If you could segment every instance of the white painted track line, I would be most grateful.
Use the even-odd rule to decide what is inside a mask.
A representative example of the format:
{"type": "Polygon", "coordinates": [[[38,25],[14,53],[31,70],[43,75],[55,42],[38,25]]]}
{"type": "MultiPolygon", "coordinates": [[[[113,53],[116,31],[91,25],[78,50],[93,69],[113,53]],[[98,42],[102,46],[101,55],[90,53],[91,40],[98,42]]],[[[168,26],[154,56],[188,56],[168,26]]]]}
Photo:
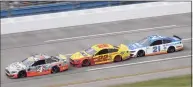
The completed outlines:
{"type": "Polygon", "coordinates": [[[181,39],[184,41],[191,40],[193,38],[187,38],[185,39],[181,39]]]}
{"type": "Polygon", "coordinates": [[[105,69],[119,67],[126,66],[135,65],[148,63],[162,61],[171,60],[185,58],[193,56],[191,55],[186,55],[184,56],[180,56],[168,58],[160,59],[155,60],[145,61],[133,63],[124,64],[112,66],[105,67],[97,68],[89,69],[85,71],[92,71],[105,69]]]}
{"type": "MultiPolygon", "coordinates": [[[[165,26],[155,27],[149,28],[137,29],[125,31],[113,32],[109,33],[97,34],[93,35],[79,36],[75,37],[65,38],[58,39],[43,41],[46,42],[52,42],[64,40],[68,40],[77,39],[91,37],[101,36],[112,35],[126,33],[128,33],[140,31],[145,31],[159,29],[159,30],[164,29],[175,27],[177,27],[177,25],[167,25],[169,26],[165,26]]],[[[179,25],[178,27],[180,27],[179,25]]]]}

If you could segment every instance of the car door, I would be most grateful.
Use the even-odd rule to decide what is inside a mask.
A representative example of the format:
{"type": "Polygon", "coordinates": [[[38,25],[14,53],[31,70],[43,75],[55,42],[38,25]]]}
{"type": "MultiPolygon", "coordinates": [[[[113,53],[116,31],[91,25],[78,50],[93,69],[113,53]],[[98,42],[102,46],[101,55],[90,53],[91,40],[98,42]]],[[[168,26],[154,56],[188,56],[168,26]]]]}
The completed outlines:
{"type": "Polygon", "coordinates": [[[157,40],[153,41],[150,45],[151,46],[146,47],[147,53],[146,52],[147,55],[158,54],[163,50],[162,41],[163,40],[157,40]]]}
{"type": "Polygon", "coordinates": [[[100,64],[105,63],[109,61],[109,58],[108,49],[103,49],[101,50],[93,56],[93,60],[95,64],[100,64]]]}
{"type": "Polygon", "coordinates": [[[44,69],[45,71],[45,65],[44,67],[45,63],[45,60],[39,60],[35,62],[34,61],[34,65],[33,63],[32,66],[28,69],[29,73],[30,76],[34,76],[41,75],[45,74],[44,69]]]}

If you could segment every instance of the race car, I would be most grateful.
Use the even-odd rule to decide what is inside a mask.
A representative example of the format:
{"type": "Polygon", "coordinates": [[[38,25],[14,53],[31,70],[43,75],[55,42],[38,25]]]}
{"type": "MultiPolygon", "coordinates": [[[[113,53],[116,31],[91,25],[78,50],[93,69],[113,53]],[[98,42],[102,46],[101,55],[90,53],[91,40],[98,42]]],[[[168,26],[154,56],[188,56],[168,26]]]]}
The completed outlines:
{"type": "Polygon", "coordinates": [[[60,72],[68,69],[68,66],[67,61],[65,56],[60,54],[57,56],[48,56],[44,54],[36,54],[34,55],[33,55],[25,59],[20,62],[16,62],[9,65],[5,68],[5,72],[8,77],[13,78],[21,78],[25,77],[38,76],[48,74],[60,72]]]}
{"type": "Polygon", "coordinates": [[[102,64],[112,62],[117,62],[128,59],[130,56],[130,52],[127,46],[122,44],[121,44],[117,47],[118,46],[114,46],[110,44],[97,44],[85,50],[78,52],[75,53],[71,55],[70,60],[70,64],[71,64],[76,67],[88,66],[91,65],[102,64]]]}
{"type": "Polygon", "coordinates": [[[152,35],[148,36],[141,40],[135,43],[129,44],[127,45],[130,50],[131,54],[131,57],[140,57],[154,55],[159,54],[170,53],[174,53],[172,52],[183,50],[183,48],[182,39],[179,37],[175,35],[173,35],[173,37],[162,36],[158,35],[152,35]]]}

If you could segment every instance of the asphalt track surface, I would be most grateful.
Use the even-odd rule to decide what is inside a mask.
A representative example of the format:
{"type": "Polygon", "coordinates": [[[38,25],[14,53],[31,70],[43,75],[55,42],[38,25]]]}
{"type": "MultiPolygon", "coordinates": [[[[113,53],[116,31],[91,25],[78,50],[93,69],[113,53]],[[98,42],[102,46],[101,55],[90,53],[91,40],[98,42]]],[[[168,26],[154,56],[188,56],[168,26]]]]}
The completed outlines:
{"type": "Polygon", "coordinates": [[[1,87],[45,87],[51,85],[54,87],[64,86],[71,83],[80,81],[97,79],[127,74],[132,74],[155,70],[170,68],[182,67],[191,66],[191,13],[182,14],[165,16],[137,19],[104,23],[95,24],[78,26],[46,30],[29,32],[12,34],[1,35],[1,87]],[[63,72],[56,74],[33,77],[29,78],[19,79],[10,79],[5,76],[4,68],[9,64],[13,62],[19,61],[27,57],[32,54],[39,53],[44,53],[50,55],[55,55],[59,53],[63,54],[67,54],[67,58],[71,53],[85,49],[94,44],[99,43],[110,43],[116,45],[123,43],[127,43],[139,40],[147,36],[153,34],[157,34],[169,36],[176,35],[182,37],[185,48],[184,50],[179,52],[168,54],[159,55],[140,58],[135,58],[125,61],[117,63],[113,63],[101,65],[79,68],[70,67],[68,71],[63,72]]]}

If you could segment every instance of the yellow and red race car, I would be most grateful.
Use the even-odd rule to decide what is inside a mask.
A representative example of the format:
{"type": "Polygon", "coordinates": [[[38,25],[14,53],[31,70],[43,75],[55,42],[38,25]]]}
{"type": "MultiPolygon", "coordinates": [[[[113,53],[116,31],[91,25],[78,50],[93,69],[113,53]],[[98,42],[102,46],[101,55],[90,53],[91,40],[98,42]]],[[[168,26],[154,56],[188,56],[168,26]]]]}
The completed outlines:
{"type": "Polygon", "coordinates": [[[117,62],[128,59],[129,57],[130,59],[130,52],[127,46],[122,44],[121,44],[117,47],[118,46],[114,46],[110,44],[97,44],[85,50],[78,52],[75,53],[71,55],[70,60],[70,64],[71,64],[76,67],[88,66],[91,65],[102,64],[112,62],[117,62]]]}

